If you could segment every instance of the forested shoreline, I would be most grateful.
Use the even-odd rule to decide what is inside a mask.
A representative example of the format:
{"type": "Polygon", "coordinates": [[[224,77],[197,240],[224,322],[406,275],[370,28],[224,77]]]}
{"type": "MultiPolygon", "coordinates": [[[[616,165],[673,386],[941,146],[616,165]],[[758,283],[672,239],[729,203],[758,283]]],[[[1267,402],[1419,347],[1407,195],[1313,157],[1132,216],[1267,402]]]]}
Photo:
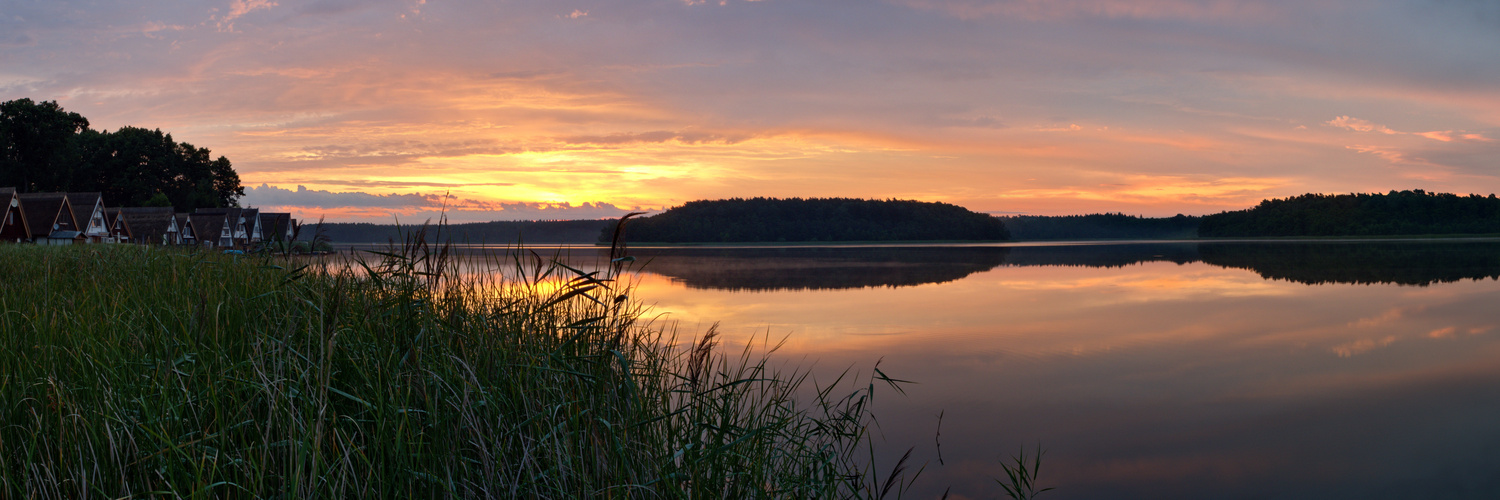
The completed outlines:
{"type": "MultiPolygon", "coordinates": [[[[997,241],[1009,239],[1010,235],[1003,222],[992,216],[947,203],[904,200],[870,200],[846,198],[733,198],[720,200],[692,201],[652,216],[630,221],[623,234],[626,241],[670,243],[704,242],[721,243],[879,241],[997,241]]],[[[612,238],[613,225],[600,234],[601,242],[612,238]]]]}
{"type": "Polygon", "coordinates": [[[1173,217],[1157,218],[1134,216],[1118,213],[1101,213],[1084,215],[1050,216],[1016,215],[1000,217],[1015,240],[1127,239],[1189,239],[1197,236],[1200,217],[1178,214],[1173,217]]]}
{"type": "Polygon", "coordinates": [[[1500,200],[1493,193],[1486,197],[1475,194],[1464,196],[1447,193],[1430,193],[1420,190],[1370,194],[1358,193],[1332,195],[1308,194],[1282,199],[1265,200],[1253,208],[1204,216],[1197,231],[1200,237],[1392,236],[1424,235],[1500,234],[1500,200]]]}

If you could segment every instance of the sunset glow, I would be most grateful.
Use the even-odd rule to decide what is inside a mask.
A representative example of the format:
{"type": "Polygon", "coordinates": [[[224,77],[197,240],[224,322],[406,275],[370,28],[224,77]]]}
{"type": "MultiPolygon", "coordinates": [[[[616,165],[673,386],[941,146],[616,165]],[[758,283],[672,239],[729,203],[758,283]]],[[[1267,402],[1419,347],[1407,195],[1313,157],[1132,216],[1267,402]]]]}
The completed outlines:
{"type": "Polygon", "coordinates": [[[899,198],[949,202],[990,213],[1066,214],[1109,211],[1165,217],[1245,208],[1269,197],[1408,189],[1485,194],[1500,191],[1500,67],[1492,63],[1500,38],[1493,28],[1500,9],[1484,2],[1161,0],[897,0],[839,3],[770,0],[511,2],[425,0],[197,0],[169,5],[114,2],[82,7],[63,2],[8,3],[0,11],[0,99],[55,100],[90,119],[95,129],[155,127],[232,159],[248,191],[241,203],[312,219],[382,222],[429,218],[445,208],[453,221],[607,218],[632,210],[658,210],[696,199],[767,196],[899,198]]]}

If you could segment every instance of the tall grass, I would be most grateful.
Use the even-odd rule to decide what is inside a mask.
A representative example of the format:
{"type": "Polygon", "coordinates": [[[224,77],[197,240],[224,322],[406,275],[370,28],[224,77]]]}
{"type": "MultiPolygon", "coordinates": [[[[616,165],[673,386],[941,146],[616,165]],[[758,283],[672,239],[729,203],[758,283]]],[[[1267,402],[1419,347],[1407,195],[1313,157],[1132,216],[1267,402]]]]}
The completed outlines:
{"type": "Polygon", "coordinates": [[[421,237],[359,262],[299,268],[288,261],[121,246],[0,246],[0,448],[0,498],[230,497],[235,498],[387,498],[608,497],[612,498],[879,497],[900,492],[904,463],[884,477],[873,474],[867,455],[870,406],[878,384],[897,383],[881,374],[844,377],[830,386],[812,387],[806,371],[776,368],[764,349],[722,350],[712,329],[689,343],[642,319],[646,311],[612,264],[589,273],[528,252],[488,256],[489,272],[466,272],[442,247],[428,247],[421,237]]]}

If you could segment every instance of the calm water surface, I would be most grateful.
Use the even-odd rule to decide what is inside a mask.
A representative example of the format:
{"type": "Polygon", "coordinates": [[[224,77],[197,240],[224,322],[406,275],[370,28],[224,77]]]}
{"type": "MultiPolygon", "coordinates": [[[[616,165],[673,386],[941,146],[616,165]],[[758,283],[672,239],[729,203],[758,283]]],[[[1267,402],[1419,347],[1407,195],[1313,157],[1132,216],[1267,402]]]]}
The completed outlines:
{"type": "Polygon", "coordinates": [[[930,462],[916,493],[935,497],[951,485],[953,498],[997,498],[998,458],[1039,442],[1047,450],[1042,483],[1059,488],[1042,498],[1500,498],[1500,263],[1500,242],[1169,244],[935,248],[633,249],[643,262],[637,295],[676,320],[684,333],[698,333],[716,321],[732,346],[759,335],[787,338],[780,356],[828,375],[852,365],[867,371],[876,359],[891,376],[918,381],[903,396],[888,391],[877,407],[889,462],[910,446],[919,462],[930,462]]]}
{"type": "MultiPolygon", "coordinates": [[[[727,349],[768,337],[786,342],[778,354],[789,365],[810,366],[823,382],[852,366],[867,374],[876,361],[892,377],[914,380],[904,396],[887,390],[877,400],[884,471],[910,446],[916,463],[928,465],[911,497],[936,498],[951,486],[951,498],[1001,498],[999,458],[1039,444],[1047,450],[1042,472],[1045,499],[1500,498],[1500,240],[1438,242],[1170,243],[925,247],[637,248],[636,295],[691,336],[718,322],[727,349]]],[[[581,266],[596,262],[598,250],[573,248],[569,258],[581,266]]]]}

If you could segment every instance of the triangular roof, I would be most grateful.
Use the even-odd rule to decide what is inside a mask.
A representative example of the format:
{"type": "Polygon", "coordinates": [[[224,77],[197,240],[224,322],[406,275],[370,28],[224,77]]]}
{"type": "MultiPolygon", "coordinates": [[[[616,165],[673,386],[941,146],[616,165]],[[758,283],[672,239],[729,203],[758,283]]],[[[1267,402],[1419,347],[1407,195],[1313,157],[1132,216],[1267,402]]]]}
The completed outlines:
{"type": "Polygon", "coordinates": [[[4,204],[0,209],[0,237],[7,240],[31,238],[31,234],[23,206],[18,196],[16,188],[9,187],[0,189],[0,204],[4,204]]]}
{"type": "Polygon", "coordinates": [[[133,241],[148,243],[161,243],[164,235],[169,233],[176,232],[176,225],[175,212],[172,207],[128,207],[120,209],[121,216],[130,226],[133,241]]]}
{"type": "Polygon", "coordinates": [[[103,217],[104,206],[102,202],[102,195],[98,192],[83,192],[79,193],[65,193],[70,205],[75,211],[75,217],[81,227],[76,228],[89,236],[103,236],[109,234],[109,227],[103,217]],[[97,228],[92,224],[95,220],[94,215],[100,215],[99,224],[97,228]]]}
{"type": "Polygon", "coordinates": [[[200,241],[206,241],[216,245],[220,244],[220,237],[228,220],[227,209],[201,209],[194,210],[193,215],[198,216],[192,219],[200,241]]]}
{"type": "MultiPolygon", "coordinates": [[[[207,232],[200,233],[203,238],[213,237],[216,244],[224,244],[220,241],[227,229],[229,239],[246,238],[245,227],[240,224],[243,209],[237,208],[201,208],[195,210],[193,214],[218,215],[223,215],[224,219],[217,224],[211,234],[207,232]]],[[[239,243],[231,242],[230,245],[239,243]]]]}
{"type": "Polygon", "coordinates": [[[293,229],[292,222],[289,213],[261,213],[259,216],[261,223],[262,236],[264,241],[290,241],[293,229]]]}
{"type": "Polygon", "coordinates": [[[263,236],[258,209],[252,208],[247,208],[241,210],[241,215],[245,220],[245,228],[246,232],[245,237],[248,241],[258,242],[263,240],[263,236]]]}
{"type": "Polygon", "coordinates": [[[182,240],[190,239],[194,242],[198,242],[197,232],[197,228],[195,228],[190,214],[186,213],[178,213],[175,215],[180,237],[182,240]]]}
{"type": "Polygon", "coordinates": [[[24,207],[28,225],[32,238],[45,238],[51,236],[55,233],[70,232],[76,232],[78,226],[77,222],[65,193],[25,193],[17,195],[24,207]]]}
{"type": "Polygon", "coordinates": [[[122,236],[128,241],[132,239],[133,235],[128,222],[122,214],[122,209],[118,207],[105,208],[105,216],[111,235],[118,237],[122,236]]]}

